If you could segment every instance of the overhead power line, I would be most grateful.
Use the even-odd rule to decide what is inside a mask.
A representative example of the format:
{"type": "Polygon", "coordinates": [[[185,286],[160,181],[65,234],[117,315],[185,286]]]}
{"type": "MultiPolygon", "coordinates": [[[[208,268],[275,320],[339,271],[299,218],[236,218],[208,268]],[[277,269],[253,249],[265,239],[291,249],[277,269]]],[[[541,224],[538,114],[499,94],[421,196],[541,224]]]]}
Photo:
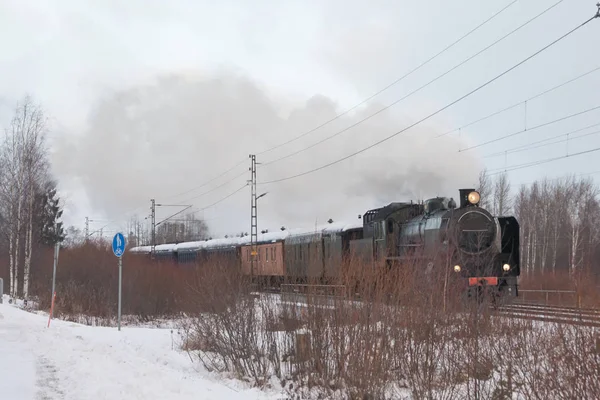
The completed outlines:
{"type": "Polygon", "coordinates": [[[575,153],[568,154],[563,156],[554,157],[522,164],[510,166],[505,168],[500,168],[492,170],[497,172],[488,173],[489,176],[497,175],[502,173],[531,167],[539,165],[556,161],[567,158],[574,157],[599,151],[600,151],[600,147],[590,149],[575,153]]]}
{"type": "Polygon", "coordinates": [[[517,2],[517,0],[514,0],[475,27],[455,41],[405,74],[357,104],[349,108],[332,118],[322,123],[314,128],[280,144],[276,145],[256,154],[259,155],[269,152],[298,140],[316,131],[345,115],[371,100],[397,84],[441,55],[469,36],[483,26],[499,15],[504,11],[517,2]]]}
{"type": "MultiPolygon", "coordinates": [[[[248,160],[244,159],[222,173],[215,177],[201,184],[200,185],[181,193],[174,195],[166,197],[167,198],[169,198],[178,197],[194,191],[206,186],[211,183],[215,181],[233,170],[244,163],[248,162],[246,161],[248,160]]],[[[234,177],[232,180],[235,179],[234,177]]]]}
{"type": "Polygon", "coordinates": [[[517,186],[531,185],[535,183],[542,183],[544,180],[549,182],[554,181],[565,179],[567,179],[570,177],[579,177],[592,175],[599,174],[600,170],[596,170],[596,171],[574,174],[569,174],[557,177],[551,178],[544,178],[540,182],[539,178],[538,180],[518,183],[517,186]]]}
{"type": "Polygon", "coordinates": [[[592,17],[582,23],[569,31],[534,53],[508,69],[469,92],[443,107],[412,124],[395,133],[384,138],[370,145],[348,155],[316,168],[295,175],[260,183],[267,184],[285,181],[306,175],[329,167],[350,158],[362,153],[387,141],[418,125],[443,111],[448,108],[482,89],[536,56],[570,35],[590,22],[594,19],[600,17],[600,11],[592,17]]]}
{"type": "Polygon", "coordinates": [[[533,96],[500,110],[473,121],[466,124],[443,133],[437,136],[438,138],[468,127],[502,113],[547,94],[566,85],[571,83],[588,75],[599,70],[600,70],[600,67],[597,67],[587,72],[569,80],[544,91],[533,96]]]}
{"type": "Polygon", "coordinates": [[[518,152],[525,151],[554,144],[565,142],[571,140],[583,138],[588,136],[600,133],[600,130],[585,134],[572,137],[569,135],[579,132],[583,131],[590,128],[595,127],[600,125],[600,123],[596,123],[582,128],[577,129],[569,132],[533,142],[525,145],[517,146],[507,150],[501,151],[483,156],[483,158],[490,158],[518,152]],[[551,142],[549,141],[560,138],[565,137],[566,135],[567,139],[551,142]]]}
{"type": "Polygon", "coordinates": [[[239,178],[247,173],[247,171],[243,171],[243,172],[230,179],[219,185],[215,187],[200,194],[190,198],[184,201],[186,203],[204,196],[230,183],[239,178]]]}
{"type": "Polygon", "coordinates": [[[527,132],[559,122],[581,115],[588,113],[592,111],[600,109],[600,105],[585,110],[556,119],[551,121],[518,131],[489,140],[485,142],[462,149],[457,152],[463,152],[489,144],[493,143],[527,132]]]}
{"type": "Polygon", "coordinates": [[[450,73],[468,62],[483,53],[529,24],[555,7],[565,0],[559,0],[559,1],[538,14],[524,23],[487,46],[471,56],[467,58],[423,85],[388,105],[371,114],[351,125],[315,143],[273,160],[264,163],[264,166],[270,165],[301,153],[317,146],[359,125],[376,116],[416,93],[427,87],[450,73]]]}
{"type": "Polygon", "coordinates": [[[229,194],[213,203],[197,210],[196,210],[190,214],[194,214],[198,212],[203,211],[216,205],[222,202],[236,194],[248,186],[247,182],[246,184],[245,184],[229,194]]]}

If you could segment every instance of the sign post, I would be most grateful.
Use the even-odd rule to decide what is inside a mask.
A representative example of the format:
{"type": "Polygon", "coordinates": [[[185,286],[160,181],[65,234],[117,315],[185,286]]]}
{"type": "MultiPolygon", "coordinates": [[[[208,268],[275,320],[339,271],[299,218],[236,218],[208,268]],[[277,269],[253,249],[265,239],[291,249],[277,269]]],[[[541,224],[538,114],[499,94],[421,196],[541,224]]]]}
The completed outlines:
{"type": "Polygon", "coordinates": [[[54,251],[53,274],[52,281],[51,304],[50,312],[49,314],[48,327],[50,326],[50,322],[53,317],[53,311],[55,303],[56,293],[55,287],[56,273],[57,268],[58,258],[60,247],[60,243],[56,241],[54,251]]]}
{"type": "Polygon", "coordinates": [[[119,232],[113,238],[112,244],[112,248],[113,252],[118,259],[119,272],[118,291],[118,330],[121,331],[121,308],[122,300],[121,302],[122,294],[122,255],[124,254],[125,246],[125,239],[123,234],[119,232]]]}

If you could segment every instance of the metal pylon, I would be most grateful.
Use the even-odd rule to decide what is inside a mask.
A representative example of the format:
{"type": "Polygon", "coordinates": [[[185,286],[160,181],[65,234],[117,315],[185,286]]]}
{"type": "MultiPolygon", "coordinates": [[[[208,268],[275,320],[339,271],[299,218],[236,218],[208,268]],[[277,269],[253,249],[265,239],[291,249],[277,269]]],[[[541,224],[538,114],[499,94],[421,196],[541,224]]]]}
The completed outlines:
{"type": "Polygon", "coordinates": [[[251,178],[250,182],[251,186],[251,251],[251,276],[254,277],[255,267],[257,255],[257,202],[256,179],[256,155],[250,155],[251,161],[251,165],[250,169],[251,173],[251,178]]]}

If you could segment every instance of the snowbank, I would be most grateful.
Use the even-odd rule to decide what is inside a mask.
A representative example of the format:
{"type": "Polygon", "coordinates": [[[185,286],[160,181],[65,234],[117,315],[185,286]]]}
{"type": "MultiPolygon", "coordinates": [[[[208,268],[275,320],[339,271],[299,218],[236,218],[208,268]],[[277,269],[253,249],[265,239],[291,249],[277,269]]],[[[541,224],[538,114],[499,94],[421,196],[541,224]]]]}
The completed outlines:
{"type": "Polygon", "coordinates": [[[48,399],[162,399],[277,399],[283,396],[274,390],[269,393],[244,386],[241,382],[232,380],[224,381],[202,369],[198,363],[192,363],[188,354],[178,349],[179,336],[176,330],[165,329],[123,328],[120,332],[114,328],[90,327],[54,319],[47,329],[48,315],[32,314],[6,302],[0,306],[0,398],[13,400],[48,399]]]}

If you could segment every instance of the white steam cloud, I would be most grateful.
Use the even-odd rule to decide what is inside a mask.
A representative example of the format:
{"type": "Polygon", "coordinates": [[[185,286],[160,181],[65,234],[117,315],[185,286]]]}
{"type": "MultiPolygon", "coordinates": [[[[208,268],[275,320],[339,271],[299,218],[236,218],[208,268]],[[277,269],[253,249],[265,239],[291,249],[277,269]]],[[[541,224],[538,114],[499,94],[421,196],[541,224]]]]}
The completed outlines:
{"type": "MultiPolygon", "coordinates": [[[[77,179],[83,185],[92,208],[113,219],[134,209],[142,217],[148,214],[151,198],[167,203],[193,204],[197,210],[214,203],[245,184],[249,176],[249,154],[263,151],[312,129],[343,111],[327,97],[316,95],[298,106],[278,92],[276,100],[255,82],[243,76],[222,72],[211,76],[169,75],[149,83],[113,93],[98,102],[90,114],[86,131],[58,142],[53,163],[58,176],[77,179]],[[244,159],[243,164],[209,185],[179,196],[174,196],[203,184],[244,159]],[[230,183],[204,196],[199,195],[241,174],[230,183]]],[[[355,218],[370,208],[381,206],[393,201],[418,200],[437,195],[457,197],[459,188],[475,184],[481,163],[470,154],[457,153],[460,144],[454,136],[434,137],[443,131],[422,125],[418,126],[372,149],[320,171],[279,183],[258,186],[259,193],[268,192],[259,202],[259,229],[277,230],[282,224],[288,227],[311,226],[331,218],[335,220],[355,218]]],[[[281,178],[316,168],[352,153],[403,128],[413,122],[404,120],[388,110],[314,148],[270,165],[258,165],[258,183],[281,178]]],[[[197,215],[206,218],[214,236],[249,231],[249,187],[197,215]]],[[[373,104],[348,114],[297,141],[257,156],[257,162],[266,163],[316,142],[364,118],[382,106],[373,104]]],[[[160,210],[165,216],[175,210],[160,210]]]]}

